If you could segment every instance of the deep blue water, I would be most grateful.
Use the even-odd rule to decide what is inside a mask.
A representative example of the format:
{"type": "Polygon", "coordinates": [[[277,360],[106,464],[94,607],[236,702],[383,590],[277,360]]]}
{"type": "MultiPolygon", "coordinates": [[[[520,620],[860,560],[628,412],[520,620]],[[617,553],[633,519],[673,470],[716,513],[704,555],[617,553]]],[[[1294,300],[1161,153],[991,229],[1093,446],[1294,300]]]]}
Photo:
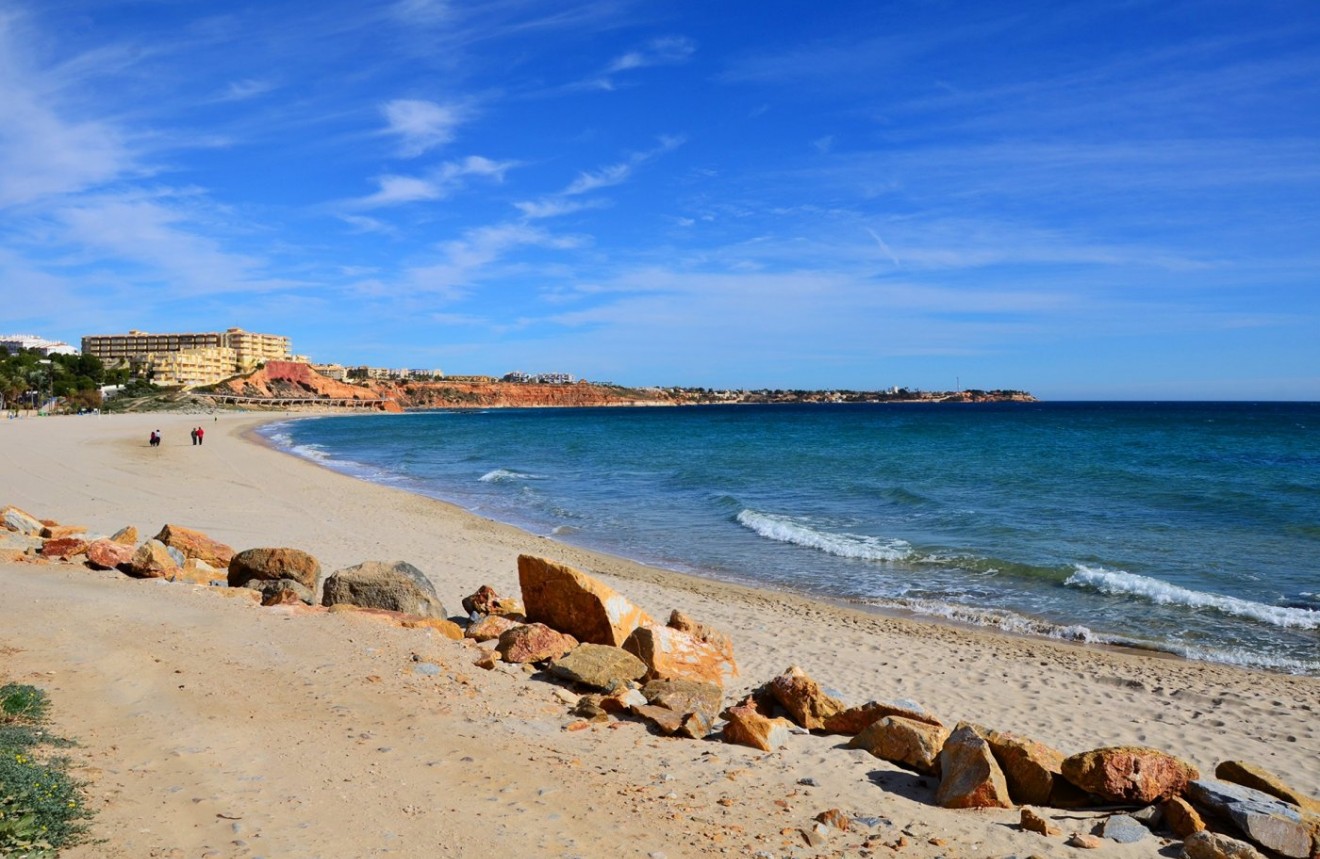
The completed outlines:
{"type": "Polygon", "coordinates": [[[518,410],[319,418],[277,424],[266,431],[278,445],[364,479],[389,482],[555,538],[684,571],[1043,635],[1153,647],[1197,658],[1320,675],[1320,404],[1052,403],[973,405],[850,405],[518,410]]]}

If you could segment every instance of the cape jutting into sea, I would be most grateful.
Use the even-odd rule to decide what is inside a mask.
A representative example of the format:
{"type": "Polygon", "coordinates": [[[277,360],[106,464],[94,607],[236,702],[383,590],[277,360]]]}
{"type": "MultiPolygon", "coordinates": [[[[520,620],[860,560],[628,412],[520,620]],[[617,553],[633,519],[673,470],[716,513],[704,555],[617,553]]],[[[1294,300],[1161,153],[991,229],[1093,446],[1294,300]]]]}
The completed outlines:
{"type": "Polygon", "coordinates": [[[458,504],[476,513],[558,539],[679,571],[1028,634],[1156,649],[1195,659],[1320,675],[1320,404],[1172,403],[1017,403],[964,405],[900,404],[445,411],[281,422],[263,430],[276,445],[345,473],[458,504]]]}

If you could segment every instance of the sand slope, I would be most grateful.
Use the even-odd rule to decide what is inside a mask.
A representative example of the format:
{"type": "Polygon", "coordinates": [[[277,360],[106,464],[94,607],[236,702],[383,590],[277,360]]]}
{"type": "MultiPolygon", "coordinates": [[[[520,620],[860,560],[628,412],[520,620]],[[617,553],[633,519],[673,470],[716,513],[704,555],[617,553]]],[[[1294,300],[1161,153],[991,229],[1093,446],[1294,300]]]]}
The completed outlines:
{"type": "MultiPolygon", "coordinates": [[[[870,836],[879,856],[1077,855],[1060,841],[1017,831],[1017,812],[948,812],[929,806],[932,784],[860,752],[842,750],[843,737],[796,736],[789,748],[769,755],[725,744],[660,738],[631,721],[575,731],[554,686],[513,667],[481,671],[469,646],[347,615],[304,615],[193,586],[133,581],[113,573],[18,564],[0,567],[0,675],[48,689],[63,733],[81,738],[102,842],[70,856],[494,856],[508,853],[551,856],[854,855],[870,836]],[[829,807],[877,820],[812,848],[797,833],[829,807]]],[[[106,533],[133,523],[148,537],[167,521],[201,529],[239,549],[283,544],[313,552],[328,572],[366,559],[407,560],[427,572],[451,612],[481,583],[516,594],[516,556],[523,551],[550,556],[597,574],[656,617],[677,607],[732,634],[747,689],[796,664],[849,699],[913,697],[951,723],[960,719],[1024,733],[1071,752],[1118,743],[1148,744],[1182,755],[1206,771],[1230,756],[1277,770],[1301,789],[1320,794],[1320,681],[1005,636],[866,614],[792,597],[696,580],[585,552],[466,514],[451,506],[347,478],[238,438],[254,418],[229,415],[209,424],[206,445],[191,447],[187,429],[211,417],[171,415],[0,421],[0,502],[106,533]],[[166,443],[151,450],[145,436],[162,428],[166,443]]],[[[1136,845],[1105,847],[1106,856],[1156,856],[1163,845],[1154,837],[1136,845]]],[[[1093,814],[1059,812],[1065,831],[1086,829],[1093,814]]]]}

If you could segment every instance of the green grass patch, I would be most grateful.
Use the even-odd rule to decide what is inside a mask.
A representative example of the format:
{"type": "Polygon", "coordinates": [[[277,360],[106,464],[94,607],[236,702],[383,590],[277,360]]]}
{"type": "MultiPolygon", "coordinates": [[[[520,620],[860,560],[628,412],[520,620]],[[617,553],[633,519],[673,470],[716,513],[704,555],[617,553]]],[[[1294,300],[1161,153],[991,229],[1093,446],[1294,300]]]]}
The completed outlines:
{"type": "Polygon", "coordinates": [[[49,701],[44,691],[28,685],[6,684],[0,688],[0,856],[16,859],[46,859],[57,856],[59,848],[76,843],[86,835],[86,826],[80,822],[91,815],[84,806],[80,784],[68,776],[68,760],[52,754],[52,749],[69,745],[68,741],[50,735],[46,729],[49,701]]]}

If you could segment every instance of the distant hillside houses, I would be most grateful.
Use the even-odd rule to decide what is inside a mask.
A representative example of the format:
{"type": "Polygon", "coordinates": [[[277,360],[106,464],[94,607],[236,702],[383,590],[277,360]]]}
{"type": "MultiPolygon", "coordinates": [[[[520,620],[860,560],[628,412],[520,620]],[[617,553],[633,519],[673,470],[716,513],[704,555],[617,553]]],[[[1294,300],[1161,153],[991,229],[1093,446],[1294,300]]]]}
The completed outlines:
{"type": "Polygon", "coordinates": [[[74,355],[78,354],[78,350],[66,342],[49,340],[35,335],[17,334],[10,335],[0,335],[0,351],[10,354],[16,355],[22,350],[33,350],[44,356],[55,354],[74,355]]]}
{"type": "Polygon", "coordinates": [[[529,384],[571,384],[575,381],[572,375],[564,373],[550,373],[530,374],[519,371],[514,371],[502,376],[501,381],[505,382],[529,384]]]}
{"type": "Polygon", "coordinates": [[[362,365],[349,367],[339,364],[312,364],[312,369],[324,376],[342,382],[365,380],[398,381],[414,380],[415,381],[444,379],[444,372],[440,369],[401,369],[377,367],[362,365]]]}

